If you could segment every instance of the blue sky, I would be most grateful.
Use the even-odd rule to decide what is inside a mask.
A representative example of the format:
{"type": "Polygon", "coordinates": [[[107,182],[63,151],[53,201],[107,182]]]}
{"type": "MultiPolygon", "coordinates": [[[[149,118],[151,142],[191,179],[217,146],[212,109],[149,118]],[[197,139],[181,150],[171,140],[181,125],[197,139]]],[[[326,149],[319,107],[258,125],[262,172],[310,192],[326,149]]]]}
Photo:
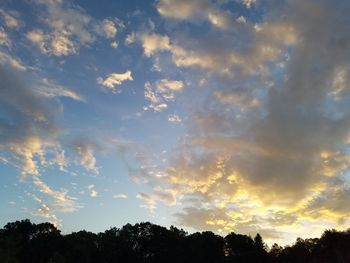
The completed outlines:
{"type": "Polygon", "coordinates": [[[349,68],[350,22],[346,11],[350,6],[347,1],[301,1],[234,0],[78,1],[60,0],[16,1],[4,0],[0,6],[0,136],[1,224],[23,218],[56,223],[65,233],[84,229],[96,232],[131,222],[150,221],[166,226],[175,225],[190,231],[212,230],[223,235],[232,231],[253,235],[259,231],[267,242],[291,243],[297,236],[306,237],[319,235],[326,228],[347,228],[350,209],[348,179],[349,159],[349,68]]]}

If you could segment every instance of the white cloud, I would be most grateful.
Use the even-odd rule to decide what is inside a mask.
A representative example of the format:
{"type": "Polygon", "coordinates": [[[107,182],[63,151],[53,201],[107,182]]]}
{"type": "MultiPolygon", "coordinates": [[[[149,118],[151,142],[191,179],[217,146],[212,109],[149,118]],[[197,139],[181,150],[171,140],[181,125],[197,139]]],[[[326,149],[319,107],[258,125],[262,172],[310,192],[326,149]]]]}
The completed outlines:
{"type": "Polygon", "coordinates": [[[54,35],[51,41],[51,47],[49,53],[50,53],[56,56],[66,56],[68,55],[77,53],[77,47],[75,43],[69,38],[70,33],[66,31],[63,31],[58,34],[54,34],[54,35]]]}
{"type": "Polygon", "coordinates": [[[91,190],[90,195],[90,197],[94,197],[93,198],[97,197],[98,193],[96,190],[91,190]]]}
{"type": "Polygon", "coordinates": [[[67,195],[67,192],[63,191],[58,191],[54,190],[41,180],[40,176],[33,176],[33,183],[39,188],[40,192],[44,193],[48,195],[53,198],[53,203],[52,201],[51,206],[55,211],[66,212],[73,212],[82,207],[75,201],[75,199],[67,195]]]}
{"type": "Polygon", "coordinates": [[[243,16],[239,16],[236,20],[238,23],[245,24],[247,23],[246,18],[243,16]]]}
{"type": "Polygon", "coordinates": [[[125,81],[129,80],[131,81],[133,80],[130,69],[129,71],[128,69],[125,73],[113,73],[109,75],[104,79],[100,77],[97,80],[98,84],[99,84],[112,91],[112,92],[116,92],[116,87],[120,85],[125,81]]]}
{"type": "Polygon", "coordinates": [[[42,21],[44,21],[48,29],[47,30],[37,29],[31,31],[27,33],[27,38],[36,45],[37,45],[42,53],[57,56],[66,56],[76,54],[79,50],[81,46],[86,46],[94,42],[99,35],[108,38],[112,38],[116,36],[117,32],[117,28],[115,22],[107,18],[101,21],[96,20],[87,14],[82,8],[67,1],[50,1],[40,0],[34,3],[44,7],[46,11],[41,13],[40,17],[42,21]]]}
{"type": "Polygon", "coordinates": [[[128,45],[129,45],[135,42],[136,37],[136,33],[135,32],[131,32],[133,33],[128,34],[125,40],[125,44],[128,45]]]}
{"type": "Polygon", "coordinates": [[[127,199],[128,198],[126,194],[116,194],[112,196],[114,199],[127,199]]]}
{"type": "Polygon", "coordinates": [[[141,37],[142,45],[144,49],[144,54],[148,57],[149,57],[155,53],[155,52],[168,50],[171,48],[170,44],[170,40],[168,36],[163,36],[156,34],[146,34],[141,37]]]}
{"type": "Polygon", "coordinates": [[[114,40],[111,44],[111,47],[115,49],[118,47],[118,43],[115,41],[114,40]]]}
{"type": "Polygon", "coordinates": [[[63,31],[51,34],[46,34],[42,31],[37,29],[26,33],[26,37],[40,49],[42,53],[47,54],[51,54],[57,56],[66,56],[72,54],[76,54],[77,50],[76,42],[75,44],[69,37],[69,31],[63,31]]]}
{"type": "Polygon", "coordinates": [[[94,198],[98,196],[98,192],[94,189],[95,187],[95,185],[93,184],[89,185],[87,188],[90,192],[90,197],[93,197],[94,198]]]}
{"type": "Polygon", "coordinates": [[[166,79],[162,79],[156,82],[156,84],[157,90],[161,93],[168,93],[173,91],[177,92],[182,90],[184,86],[184,85],[182,81],[170,80],[166,79]]]}
{"type": "Polygon", "coordinates": [[[144,110],[152,109],[157,112],[159,112],[167,108],[167,102],[175,100],[175,93],[182,91],[184,85],[182,81],[171,80],[165,79],[161,79],[152,86],[150,82],[146,82],[144,86],[145,87],[144,94],[145,99],[149,101],[150,103],[144,110]]]}
{"type": "Polygon", "coordinates": [[[102,27],[104,34],[106,38],[111,38],[115,37],[117,33],[117,29],[115,24],[112,20],[106,19],[105,18],[102,22],[102,27]]]}
{"type": "Polygon", "coordinates": [[[174,123],[181,123],[182,121],[182,120],[178,115],[174,114],[170,115],[168,115],[168,121],[174,123]]]}
{"type": "Polygon", "coordinates": [[[144,98],[150,102],[150,104],[143,109],[145,110],[152,109],[157,112],[159,112],[167,108],[168,107],[163,98],[157,93],[156,92],[150,82],[146,82],[144,86],[144,98]]]}

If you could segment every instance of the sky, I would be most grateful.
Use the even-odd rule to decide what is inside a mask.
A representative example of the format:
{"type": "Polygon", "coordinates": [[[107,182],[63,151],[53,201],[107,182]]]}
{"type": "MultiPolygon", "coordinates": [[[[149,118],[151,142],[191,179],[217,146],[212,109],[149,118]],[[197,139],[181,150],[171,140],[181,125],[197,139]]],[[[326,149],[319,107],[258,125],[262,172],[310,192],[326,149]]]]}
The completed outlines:
{"type": "Polygon", "coordinates": [[[131,0],[127,1],[45,0],[2,0],[0,7],[0,224],[29,217],[34,222],[50,221],[66,233],[83,229],[95,232],[103,231],[112,226],[148,221],[165,226],[175,225],[190,232],[208,230],[223,235],[232,232],[254,235],[259,232],[268,243],[290,244],[298,237],[317,237],[328,228],[347,229],[349,225],[350,205],[349,167],[350,163],[350,39],[350,2],[346,0],[131,0]]]}

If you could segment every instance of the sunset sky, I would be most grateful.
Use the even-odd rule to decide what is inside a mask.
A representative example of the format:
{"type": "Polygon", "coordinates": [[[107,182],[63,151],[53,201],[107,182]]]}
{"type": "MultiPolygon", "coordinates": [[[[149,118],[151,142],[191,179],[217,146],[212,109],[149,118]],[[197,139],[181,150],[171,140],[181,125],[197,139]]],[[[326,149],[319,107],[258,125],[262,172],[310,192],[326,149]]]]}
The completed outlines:
{"type": "Polygon", "coordinates": [[[346,0],[122,0],[87,1],[83,0],[2,0],[0,7],[0,224],[29,217],[34,222],[51,221],[66,233],[83,229],[95,232],[130,223],[148,221],[165,226],[175,225],[190,232],[208,230],[224,235],[230,232],[255,235],[258,231],[266,242],[291,243],[298,237],[316,237],[329,228],[346,229],[350,227],[350,85],[350,1],[346,0]]]}

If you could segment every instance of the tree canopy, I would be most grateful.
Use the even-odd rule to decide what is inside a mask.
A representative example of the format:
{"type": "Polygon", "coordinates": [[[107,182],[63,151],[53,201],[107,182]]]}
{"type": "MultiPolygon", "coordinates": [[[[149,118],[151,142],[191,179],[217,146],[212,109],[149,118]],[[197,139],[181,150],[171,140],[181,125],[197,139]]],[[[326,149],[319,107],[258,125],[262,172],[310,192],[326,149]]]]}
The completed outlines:
{"type": "Polygon", "coordinates": [[[49,263],[78,262],[108,262],[156,263],[160,262],[181,263],[208,263],[259,262],[263,263],[294,262],[350,262],[350,230],[344,231],[326,230],[320,238],[304,239],[298,238],[293,245],[283,247],[275,244],[268,248],[260,234],[253,237],[232,232],[224,237],[220,236],[208,231],[190,234],[173,226],[169,229],[149,222],[144,222],[133,225],[127,224],[121,228],[113,227],[103,232],[97,234],[83,230],[65,235],[51,223],[45,223],[35,224],[27,219],[25,220],[8,223],[0,230],[0,262],[8,263],[22,262],[49,263]]]}

